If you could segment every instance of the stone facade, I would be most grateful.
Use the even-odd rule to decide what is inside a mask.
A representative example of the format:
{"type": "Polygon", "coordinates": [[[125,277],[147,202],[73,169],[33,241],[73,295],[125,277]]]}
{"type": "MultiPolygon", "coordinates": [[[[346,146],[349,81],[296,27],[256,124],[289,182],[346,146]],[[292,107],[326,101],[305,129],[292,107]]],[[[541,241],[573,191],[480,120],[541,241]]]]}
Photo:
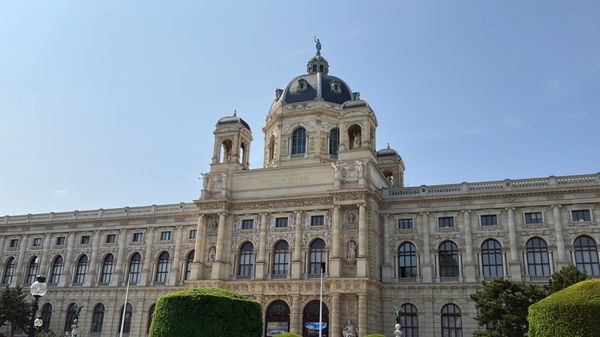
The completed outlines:
{"type": "MultiPolygon", "coordinates": [[[[315,322],[314,301],[319,299],[321,261],[325,263],[324,298],[328,336],[341,337],[343,327],[349,324],[361,335],[381,332],[393,337],[395,306],[405,305],[406,320],[414,323],[421,337],[443,336],[448,320],[460,324],[464,337],[478,330],[475,308],[470,298],[484,279],[496,277],[539,283],[547,282],[550,273],[572,263],[599,277],[597,243],[600,239],[600,174],[430,186],[403,187],[405,163],[392,148],[375,150],[377,119],[371,107],[338,78],[328,75],[328,63],[319,53],[308,63],[309,74],[297,77],[283,90],[278,90],[263,130],[265,136],[264,169],[248,169],[252,134],[249,125],[236,115],[219,119],[215,131],[215,143],[210,172],[203,175],[204,181],[200,199],[189,203],[0,217],[0,257],[3,286],[29,285],[35,273],[48,275],[49,291],[40,301],[40,309],[50,303],[49,328],[63,332],[71,303],[84,304],[80,325],[89,336],[113,336],[118,334],[128,276],[131,281],[129,295],[132,312],[127,318],[128,337],[145,337],[153,305],[157,297],[179,289],[195,287],[223,287],[254,297],[263,304],[266,326],[303,332],[304,322],[315,322]]],[[[416,328],[403,334],[416,336],[416,328]]]]}

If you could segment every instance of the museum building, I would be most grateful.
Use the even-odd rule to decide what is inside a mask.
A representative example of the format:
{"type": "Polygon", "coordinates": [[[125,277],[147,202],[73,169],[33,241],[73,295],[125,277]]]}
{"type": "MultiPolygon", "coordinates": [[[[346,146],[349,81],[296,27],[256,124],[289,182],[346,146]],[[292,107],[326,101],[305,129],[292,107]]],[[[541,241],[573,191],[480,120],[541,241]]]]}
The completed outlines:
{"type": "Polygon", "coordinates": [[[378,119],[369,105],[341,79],[329,74],[329,66],[318,46],[316,54],[308,63],[306,73],[291,80],[284,90],[277,89],[263,129],[264,137],[264,168],[249,169],[249,159],[253,136],[251,127],[238,115],[223,117],[216,123],[210,171],[204,174],[200,199],[188,203],[0,217],[0,281],[3,286],[29,286],[38,274],[45,274],[50,288],[39,304],[44,328],[60,333],[71,328],[76,303],[84,305],[79,322],[85,336],[117,336],[123,312],[125,337],[146,337],[157,297],[179,289],[199,287],[217,287],[234,290],[261,302],[266,337],[288,330],[308,336],[318,335],[320,276],[324,265],[324,337],[355,337],[377,332],[393,337],[394,309],[400,307],[404,337],[470,336],[480,328],[475,320],[476,310],[470,298],[484,280],[499,278],[544,284],[553,272],[571,263],[594,277],[600,276],[597,243],[600,239],[600,174],[596,174],[411,187],[403,186],[405,163],[393,148],[376,149],[378,119]],[[124,306],[125,290],[129,282],[129,301],[124,306]]]}

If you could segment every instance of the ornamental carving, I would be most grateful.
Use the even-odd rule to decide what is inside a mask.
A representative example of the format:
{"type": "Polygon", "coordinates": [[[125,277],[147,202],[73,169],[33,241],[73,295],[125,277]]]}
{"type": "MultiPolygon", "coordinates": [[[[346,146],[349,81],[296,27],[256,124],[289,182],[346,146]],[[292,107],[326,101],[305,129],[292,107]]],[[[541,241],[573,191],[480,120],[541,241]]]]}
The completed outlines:
{"type": "Polygon", "coordinates": [[[364,172],[366,160],[355,160],[357,161],[345,162],[333,162],[332,166],[334,169],[334,179],[341,182],[346,183],[350,183],[358,181],[360,178],[364,178],[364,172]]]}
{"type": "Polygon", "coordinates": [[[332,201],[331,197],[323,197],[300,199],[271,200],[264,200],[249,202],[236,203],[231,205],[231,210],[258,210],[262,209],[285,208],[300,208],[305,207],[326,205],[330,205],[332,201]]]}

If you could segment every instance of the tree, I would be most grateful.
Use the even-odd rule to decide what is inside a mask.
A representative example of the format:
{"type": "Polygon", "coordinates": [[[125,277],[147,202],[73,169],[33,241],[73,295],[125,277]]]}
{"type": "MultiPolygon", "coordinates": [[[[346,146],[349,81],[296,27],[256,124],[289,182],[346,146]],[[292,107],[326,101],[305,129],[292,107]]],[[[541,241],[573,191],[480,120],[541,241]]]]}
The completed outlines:
{"type": "Polygon", "coordinates": [[[6,324],[10,324],[10,331],[9,336],[13,337],[18,327],[23,331],[27,331],[27,327],[31,317],[31,302],[27,301],[27,293],[23,292],[23,288],[19,286],[15,288],[11,288],[7,287],[0,292],[0,328],[6,324]]]}
{"type": "Polygon", "coordinates": [[[475,337],[524,337],[528,329],[527,315],[529,306],[541,299],[545,296],[542,288],[537,286],[500,279],[496,279],[488,282],[484,282],[483,287],[470,297],[475,301],[475,303],[478,313],[475,318],[479,323],[479,325],[487,327],[487,331],[481,331],[474,334],[475,337]]]}
{"type": "Polygon", "coordinates": [[[544,287],[547,295],[557,292],[579,282],[586,280],[588,277],[586,273],[579,270],[575,265],[569,265],[564,267],[559,271],[553,274],[548,285],[544,287]]]}

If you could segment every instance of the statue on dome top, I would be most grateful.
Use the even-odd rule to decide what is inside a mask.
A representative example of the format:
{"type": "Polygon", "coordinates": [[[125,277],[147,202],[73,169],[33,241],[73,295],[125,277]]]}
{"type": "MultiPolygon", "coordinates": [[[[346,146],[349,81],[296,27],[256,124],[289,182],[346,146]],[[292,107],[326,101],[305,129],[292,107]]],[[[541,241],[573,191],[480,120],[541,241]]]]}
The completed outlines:
{"type": "Polygon", "coordinates": [[[319,39],[315,36],[314,39],[314,41],[316,44],[317,55],[320,56],[321,48],[321,44],[319,39]]]}

